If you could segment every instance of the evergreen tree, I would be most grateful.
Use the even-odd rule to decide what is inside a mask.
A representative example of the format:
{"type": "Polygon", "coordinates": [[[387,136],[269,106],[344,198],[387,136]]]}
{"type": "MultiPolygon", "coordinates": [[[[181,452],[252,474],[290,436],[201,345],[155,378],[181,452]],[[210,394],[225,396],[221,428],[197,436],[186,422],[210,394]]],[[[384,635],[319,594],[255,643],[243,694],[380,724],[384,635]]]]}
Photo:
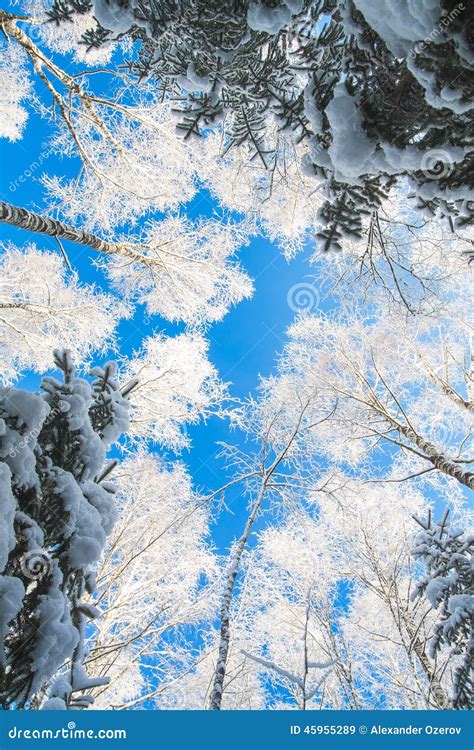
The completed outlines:
{"type": "Polygon", "coordinates": [[[462,226],[473,222],[471,199],[473,154],[468,135],[472,126],[471,16],[462,2],[454,7],[448,0],[442,0],[435,8],[393,8],[388,0],[381,5],[362,0],[281,0],[277,2],[235,0],[229,4],[199,0],[131,3],[117,0],[54,0],[50,20],[59,23],[75,13],[93,10],[99,26],[85,34],[82,41],[90,47],[99,47],[107,41],[128,36],[139,45],[128,66],[138,79],[154,77],[163,96],[172,100],[179,117],[178,129],[189,139],[224,120],[224,149],[248,142],[252,154],[270,170],[275,167],[275,153],[266,136],[275,122],[298,141],[306,140],[305,168],[326,185],[326,201],[320,212],[322,227],[319,237],[325,250],[339,249],[342,236],[361,237],[361,216],[374,212],[395,181],[407,176],[420,210],[449,217],[453,225],[462,226]]]}
{"type": "Polygon", "coordinates": [[[11,388],[2,388],[0,407],[0,475],[2,486],[0,509],[2,528],[0,556],[0,699],[4,708],[39,707],[42,703],[49,708],[84,707],[92,700],[83,690],[101,683],[101,678],[89,679],[83,667],[83,641],[87,623],[97,615],[95,608],[83,602],[83,597],[94,591],[94,566],[102,552],[115,518],[114,487],[106,478],[114,464],[105,465],[107,450],[128,426],[127,394],[121,391],[115,379],[116,369],[114,362],[92,370],[93,382],[76,377],[68,351],[55,350],[55,364],[63,372],[63,383],[52,376],[42,380],[42,394],[11,388]]]}
{"type": "Polygon", "coordinates": [[[427,523],[419,522],[423,529],[412,554],[425,562],[425,572],[413,594],[413,598],[425,596],[435,610],[439,610],[439,616],[430,645],[430,656],[434,659],[442,646],[452,647],[453,654],[461,657],[453,675],[453,687],[452,704],[454,709],[472,709],[474,705],[473,697],[474,641],[474,591],[472,571],[472,556],[474,548],[474,539],[462,530],[452,528],[448,522],[448,510],[440,521],[433,524],[429,514],[427,523]]]}

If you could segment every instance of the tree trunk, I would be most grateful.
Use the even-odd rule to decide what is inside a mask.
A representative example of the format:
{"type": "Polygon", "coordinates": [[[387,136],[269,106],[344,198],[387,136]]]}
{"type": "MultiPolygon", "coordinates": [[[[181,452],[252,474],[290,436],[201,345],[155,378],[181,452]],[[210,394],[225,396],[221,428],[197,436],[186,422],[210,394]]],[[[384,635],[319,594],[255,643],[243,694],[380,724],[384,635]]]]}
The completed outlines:
{"type": "MultiPolygon", "coordinates": [[[[220,613],[220,635],[219,650],[209,708],[213,710],[220,710],[221,706],[224,681],[226,670],[230,639],[230,608],[235,586],[235,582],[240,566],[242,556],[254,523],[264,499],[268,483],[276,469],[284,459],[291,447],[300,429],[303,417],[308,406],[309,401],[302,408],[292,434],[282,451],[277,455],[269,468],[263,472],[261,484],[259,492],[245,526],[243,533],[238,542],[229,571],[220,613]]],[[[327,420],[329,416],[325,416],[318,424],[327,420]]]]}
{"type": "Polygon", "coordinates": [[[422,450],[437,469],[446,474],[456,479],[463,484],[471,489],[474,489],[474,473],[467,470],[444,455],[440,453],[434,445],[420,436],[409,427],[403,426],[400,429],[405,436],[414,443],[422,450]]]}
{"type": "Polygon", "coordinates": [[[229,571],[220,613],[220,637],[218,657],[209,707],[212,710],[220,710],[221,706],[224,680],[226,671],[230,639],[230,609],[236,580],[244,550],[251,532],[252,527],[262,503],[265,493],[265,483],[264,483],[254,504],[245,526],[243,533],[238,542],[229,571]]]}
{"type": "Polygon", "coordinates": [[[161,266],[159,261],[145,256],[135,250],[126,243],[112,243],[104,240],[95,235],[58,220],[40,215],[23,208],[4,202],[0,200],[0,222],[33,232],[69,241],[89,247],[99,252],[109,255],[116,255],[151,266],[161,266]]]}
{"type": "Polygon", "coordinates": [[[449,699],[433,671],[432,665],[426,655],[423,645],[416,634],[413,624],[405,617],[403,617],[403,623],[411,642],[411,646],[418,659],[428,681],[431,692],[439,708],[445,710],[449,709],[451,706],[449,699]]]}
{"type": "Polygon", "coordinates": [[[397,430],[425,454],[427,459],[440,471],[456,479],[470,489],[474,489],[474,473],[469,471],[443,454],[431,443],[419,435],[411,428],[392,419],[385,413],[384,415],[397,430]]]}
{"type": "Polygon", "coordinates": [[[302,710],[306,710],[307,696],[307,681],[309,669],[308,664],[308,630],[310,613],[311,603],[311,586],[308,591],[307,602],[305,612],[304,640],[303,653],[303,676],[302,699],[302,704],[301,706],[302,710]]]}
{"type": "Polygon", "coordinates": [[[70,76],[60,68],[37,47],[29,36],[17,25],[17,21],[26,21],[29,23],[39,23],[32,17],[22,17],[0,9],[0,25],[9,37],[13,37],[26,51],[30,57],[36,70],[44,66],[56,76],[62,83],[75,91],[75,93],[81,93],[82,90],[77,80],[70,76]]]}

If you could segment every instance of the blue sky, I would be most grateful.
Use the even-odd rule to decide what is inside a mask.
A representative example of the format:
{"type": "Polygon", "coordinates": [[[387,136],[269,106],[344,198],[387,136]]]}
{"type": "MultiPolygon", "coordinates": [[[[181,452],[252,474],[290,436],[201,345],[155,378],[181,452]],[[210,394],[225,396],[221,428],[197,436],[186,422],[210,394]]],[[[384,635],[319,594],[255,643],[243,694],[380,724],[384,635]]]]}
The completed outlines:
{"type": "MultiPolygon", "coordinates": [[[[243,399],[257,388],[260,376],[270,375],[284,344],[286,330],[296,315],[288,303],[289,290],[296,284],[311,283],[319,293],[317,268],[309,264],[309,248],[287,263],[280,248],[263,237],[256,237],[239,251],[239,261],[254,281],[255,289],[253,297],[232,308],[223,321],[215,324],[206,332],[210,345],[209,358],[216,367],[223,381],[228,383],[231,397],[243,399]]],[[[47,156],[43,147],[51,132],[51,125],[31,110],[23,138],[15,143],[0,138],[0,194],[5,201],[40,211],[44,208],[43,193],[40,178],[45,173],[76,177],[80,164],[79,160],[66,158],[57,153],[47,156]]],[[[204,492],[217,489],[226,482],[225,465],[216,455],[220,452],[219,441],[234,443],[242,440],[242,436],[230,430],[225,420],[215,417],[187,429],[193,446],[180,456],[188,466],[196,487],[204,492]]],[[[132,319],[121,321],[119,328],[119,350],[124,356],[139,348],[142,340],[156,330],[173,336],[184,329],[183,325],[171,324],[158,316],[148,319],[139,305],[132,319]]],[[[92,263],[99,255],[83,246],[63,242],[66,252],[81,281],[95,284],[107,291],[107,282],[103,274],[92,263]]],[[[240,531],[245,521],[245,503],[238,501],[239,494],[235,490],[232,494],[232,509],[235,514],[216,524],[213,531],[214,540],[220,550],[224,549],[240,531]]],[[[0,225],[1,240],[13,240],[19,247],[33,240],[39,248],[58,252],[57,242],[51,238],[0,225]]],[[[201,190],[191,202],[182,206],[181,211],[192,219],[221,212],[207,190],[201,190]]],[[[35,89],[44,104],[50,105],[50,94],[36,77],[35,89]]],[[[70,73],[77,72],[69,59],[58,56],[59,64],[70,73]]],[[[39,377],[25,374],[24,386],[38,388],[39,377]]],[[[335,303],[321,292],[319,307],[324,311],[335,303]]],[[[94,76],[94,83],[104,88],[107,76],[94,76]]],[[[96,360],[101,363],[108,358],[109,352],[96,354],[96,360]]],[[[389,460],[390,449],[379,457],[384,462],[389,460]]]]}
{"type": "MultiPolygon", "coordinates": [[[[213,325],[206,333],[210,343],[209,356],[224,382],[228,383],[231,397],[243,399],[258,386],[259,378],[270,374],[284,345],[286,330],[296,315],[288,303],[288,294],[293,285],[303,282],[312,283],[318,291],[317,269],[309,264],[309,249],[287,263],[281,249],[261,236],[242,248],[239,254],[241,264],[254,280],[255,290],[253,297],[234,307],[221,322],[213,325]]],[[[0,139],[0,193],[5,201],[38,210],[43,208],[43,192],[39,179],[44,172],[69,176],[77,175],[79,160],[65,159],[55,154],[44,158],[42,147],[50,132],[50,125],[31,111],[23,139],[15,143],[0,139]]],[[[223,461],[216,456],[220,452],[219,441],[234,443],[242,440],[242,436],[230,430],[225,420],[215,417],[187,429],[193,446],[180,456],[188,466],[196,488],[205,492],[216,489],[224,484],[227,478],[223,461]]],[[[174,335],[184,329],[182,325],[170,324],[157,315],[148,320],[139,306],[133,319],[123,321],[119,328],[121,354],[126,355],[139,348],[142,340],[155,330],[174,335]]],[[[235,536],[240,533],[245,522],[245,503],[239,500],[239,490],[234,490],[230,497],[232,512],[213,526],[213,539],[219,551],[224,551],[235,536]]],[[[67,255],[82,281],[96,284],[107,290],[106,279],[93,264],[98,254],[84,247],[64,242],[67,255]]],[[[1,240],[13,240],[19,247],[33,240],[40,248],[58,252],[57,243],[51,238],[0,225],[1,240]]],[[[202,190],[181,210],[191,218],[212,215],[219,208],[206,190],[202,190]]],[[[24,387],[38,388],[39,377],[25,374],[24,387]]],[[[321,294],[320,309],[326,309],[334,303],[321,294]]],[[[108,359],[108,352],[96,354],[97,363],[108,359]]],[[[389,461],[390,449],[380,455],[382,461],[389,461]]],[[[267,522],[263,516],[256,528],[267,522]]],[[[49,102],[48,94],[43,101],[49,102]]]]}
{"type": "MultiPolygon", "coordinates": [[[[288,293],[292,286],[301,282],[318,283],[308,261],[309,252],[303,252],[290,262],[286,261],[279,247],[259,236],[240,250],[240,263],[254,280],[255,290],[253,297],[233,308],[223,321],[212,326],[205,334],[210,342],[209,358],[217,368],[222,379],[229,384],[230,396],[244,398],[257,387],[260,377],[270,374],[284,345],[285,331],[296,315],[287,302],[288,293]]],[[[70,176],[77,174],[78,161],[55,155],[44,157],[42,147],[50,132],[50,125],[31,111],[23,138],[15,143],[0,140],[0,193],[5,201],[39,211],[43,208],[43,191],[39,180],[44,172],[70,176]]],[[[198,488],[207,490],[219,488],[225,481],[222,462],[216,455],[220,450],[217,441],[236,442],[241,436],[229,430],[228,422],[216,417],[188,429],[193,448],[182,455],[198,488]]],[[[120,323],[120,352],[125,355],[140,347],[141,341],[153,331],[163,331],[171,335],[183,330],[183,326],[170,324],[157,315],[148,320],[139,306],[133,318],[120,323]]],[[[82,246],[64,242],[64,247],[72,265],[83,282],[94,283],[107,290],[106,279],[92,263],[98,254],[82,246]]],[[[32,241],[40,248],[58,252],[58,245],[52,238],[1,225],[1,238],[21,246],[32,241]]],[[[238,503],[230,522],[214,526],[214,540],[220,550],[227,546],[244,522],[244,503],[238,503]]],[[[207,191],[203,190],[181,210],[191,218],[211,215],[218,207],[207,191]]],[[[37,387],[40,378],[25,374],[24,387],[37,387]]],[[[108,357],[106,352],[95,355],[99,363],[108,357]]]]}

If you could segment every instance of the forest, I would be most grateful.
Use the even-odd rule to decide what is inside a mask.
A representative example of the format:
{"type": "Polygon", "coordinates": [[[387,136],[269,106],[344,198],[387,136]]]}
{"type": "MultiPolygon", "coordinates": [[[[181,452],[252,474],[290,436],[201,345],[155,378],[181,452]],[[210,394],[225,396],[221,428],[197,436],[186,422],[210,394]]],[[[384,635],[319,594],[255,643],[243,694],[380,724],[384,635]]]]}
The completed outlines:
{"type": "Polygon", "coordinates": [[[469,3],[441,0],[12,0],[0,8],[0,365],[0,704],[5,710],[150,710],[473,709],[474,705],[474,589],[472,576],[474,461],[473,233],[474,215],[474,12],[469,3]]]}

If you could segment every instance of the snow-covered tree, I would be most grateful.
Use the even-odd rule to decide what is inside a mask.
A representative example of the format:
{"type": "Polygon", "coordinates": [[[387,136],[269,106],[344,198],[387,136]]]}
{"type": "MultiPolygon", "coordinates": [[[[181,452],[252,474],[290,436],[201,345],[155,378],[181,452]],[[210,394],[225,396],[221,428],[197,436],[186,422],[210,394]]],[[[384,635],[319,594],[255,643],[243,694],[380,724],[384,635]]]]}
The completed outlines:
{"type": "Polygon", "coordinates": [[[2,41],[0,49],[0,136],[15,141],[21,138],[28,116],[28,111],[24,105],[26,100],[31,96],[32,86],[27,66],[27,56],[21,48],[10,45],[2,41]]]}
{"type": "Polygon", "coordinates": [[[324,196],[313,176],[307,174],[301,163],[304,152],[304,145],[295,143],[290,135],[281,132],[275,127],[273,131],[267,134],[267,139],[274,145],[273,169],[268,169],[258,160],[253,160],[250,145],[245,143],[226,151],[222,131],[209,132],[201,141],[192,141],[187,148],[200,154],[199,177],[223,209],[239,213],[245,218],[245,223],[253,232],[264,232],[269,239],[280,247],[286,258],[290,259],[308,245],[316,249],[315,237],[320,227],[318,212],[324,201],[324,196]]]}
{"type": "MultiPolygon", "coordinates": [[[[332,612],[329,626],[340,640],[342,670],[336,666],[334,674],[327,682],[327,707],[345,707],[355,700],[360,708],[424,708],[443,709],[457,706],[451,702],[451,695],[462,660],[445,643],[434,655],[431,645],[437,626],[437,617],[427,602],[413,597],[419,570],[409,553],[417,535],[417,528],[410,515],[429,507],[430,499],[407,483],[384,486],[358,480],[342,481],[342,477],[331,478],[324,493],[317,494],[317,519],[313,533],[316,555],[323,555],[321,568],[336,572],[340,588],[339,608],[332,612]]],[[[449,501],[449,489],[442,496],[449,501]]]]}
{"type": "MultiPolygon", "coordinates": [[[[284,664],[288,650],[268,652],[269,645],[254,639],[260,599],[275,597],[275,583],[246,566],[250,538],[263,511],[277,516],[275,532],[283,561],[298,559],[298,533],[305,505],[313,506],[316,523],[314,560],[323,552],[322,578],[327,586],[335,569],[334,582],[353,588],[348,607],[334,615],[327,604],[314,607],[316,619],[326,635],[336,626],[343,645],[332,644],[332,657],[352,664],[350,680],[342,667],[334,667],[334,675],[326,680],[325,699],[340,707],[352,705],[446,709],[450,704],[451,683],[462,667],[445,643],[437,656],[428,648],[436,628],[436,618],[424,601],[411,602],[416,576],[410,554],[415,532],[411,516],[430,507],[433,490],[459,512],[467,489],[473,487],[469,448],[472,431],[472,373],[466,309],[448,296],[444,300],[448,316],[441,322],[430,314],[414,320],[381,305],[369,307],[365,315],[357,315],[353,309],[334,316],[304,316],[291,328],[292,337],[281,358],[277,375],[263,380],[260,397],[235,413],[236,423],[258,440],[253,458],[239,449],[231,453],[237,476],[227,485],[246,479],[252,503],[243,535],[229,552],[229,574],[221,610],[221,627],[211,708],[224,706],[226,685],[245,696],[248,665],[236,660],[239,645],[275,688],[279,680],[297,699],[305,673],[298,662],[284,664]],[[282,521],[291,512],[295,514],[293,545],[291,553],[280,535],[282,521]],[[272,475],[265,479],[267,463],[282,457],[272,475]],[[365,607],[370,607],[374,623],[361,620],[365,607]],[[247,607],[242,601],[247,588],[247,607]],[[259,488],[251,485],[258,476],[259,488]],[[234,675],[228,671],[232,659],[234,675]]],[[[311,580],[298,591],[303,612],[311,580]]],[[[309,574],[311,555],[300,568],[309,574]]]]}
{"type": "Polygon", "coordinates": [[[145,304],[149,315],[158,314],[171,321],[183,321],[190,325],[205,325],[222,319],[232,306],[251,296],[253,289],[251,280],[235,259],[236,251],[247,243],[247,235],[239,226],[214,219],[205,219],[195,222],[174,216],[148,226],[143,251],[143,261],[132,264],[116,255],[106,266],[113,285],[125,298],[145,304]]]}
{"type": "Polygon", "coordinates": [[[205,499],[194,492],[184,465],[177,463],[168,465],[152,454],[140,452],[120,463],[114,474],[118,518],[97,569],[96,590],[88,600],[100,611],[100,617],[96,619],[85,650],[85,665],[90,672],[110,679],[110,683],[96,690],[95,708],[132,708],[142,704],[155,705],[162,695],[176,695],[180,690],[180,677],[193,667],[198,652],[189,645],[192,629],[198,634],[201,626],[213,617],[215,602],[215,582],[218,578],[217,561],[209,546],[208,533],[209,509],[205,499]]]}
{"type": "Polygon", "coordinates": [[[145,302],[151,315],[159,313],[173,321],[180,320],[193,324],[202,324],[221,319],[232,305],[252,295],[252,283],[249,277],[233,259],[240,239],[243,245],[247,240],[244,234],[232,226],[223,225],[211,220],[201,222],[194,226],[182,220],[171,218],[163,223],[163,236],[158,225],[152,226],[145,236],[132,241],[109,242],[95,235],[62,222],[0,201],[0,220],[23,229],[46,234],[59,240],[64,239],[87,246],[105,256],[112,256],[107,268],[112,282],[125,298],[126,302],[145,302]]]}
{"type": "Polygon", "coordinates": [[[78,177],[67,179],[61,176],[45,175],[42,181],[47,190],[50,208],[57,208],[66,221],[80,225],[90,231],[100,231],[110,237],[117,228],[134,225],[141,219],[153,213],[174,211],[194,197],[197,189],[195,156],[175,134],[173,118],[169,106],[143,91],[138,95],[130,94],[125,83],[120,90],[116,85],[108,99],[101,99],[91,93],[83,93],[88,106],[96,106],[95,118],[86,118],[83,112],[70,107],[70,127],[64,121],[52,133],[49,149],[70,157],[78,153],[83,160],[83,168],[78,177]]]}
{"type": "MultiPolygon", "coordinates": [[[[386,488],[340,475],[324,475],[316,488],[304,487],[291,475],[286,477],[286,485],[299,485],[300,503],[278,510],[279,523],[270,523],[254,537],[255,545],[247,546],[242,556],[230,608],[227,660],[220,706],[224,708],[281,709],[296,708],[353,709],[443,709],[452,707],[450,695],[461,659],[444,643],[434,657],[429,646],[437,627],[437,615],[423,597],[412,600],[420,570],[410,553],[418,532],[412,513],[425,513],[431,501],[407,483],[386,488]]],[[[168,707],[203,708],[208,704],[211,685],[211,668],[219,648],[219,635],[211,631],[208,645],[193,670],[182,678],[181,691],[170,691],[163,704],[168,707]]]]}
{"type": "MultiPolygon", "coordinates": [[[[228,147],[249,142],[253,154],[267,167],[274,168],[274,151],[266,136],[274,123],[308,145],[304,165],[326,185],[326,200],[320,211],[320,240],[325,249],[340,248],[343,237],[361,236],[362,216],[378,208],[385,194],[400,176],[408,176],[416,194],[419,208],[449,216],[460,226],[473,221],[469,198],[471,157],[465,133],[472,121],[469,38],[465,30],[468,10],[462,3],[454,7],[442,1],[414,9],[406,2],[401,13],[387,1],[381,9],[364,0],[285,0],[270,4],[263,0],[225,5],[170,0],[158,7],[147,1],[138,6],[95,0],[92,7],[99,25],[83,37],[92,48],[125,36],[138,45],[129,66],[140,77],[153,76],[164,93],[172,98],[181,112],[180,127],[186,137],[196,135],[229,115],[225,137],[228,147]]],[[[54,2],[51,17],[60,24],[76,12],[90,12],[89,0],[75,3],[54,2]]]]}
{"type": "Polygon", "coordinates": [[[349,650],[353,657],[353,678],[362,699],[374,707],[395,708],[399,706],[442,709],[449,707],[446,684],[450,654],[445,651],[439,655],[439,660],[432,660],[428,649],[434,621],[424,603],[410,601],[417,574],[409,551],[418,530],[411,516],[429,506],[428,497],[408,483],[381,484],[358,480],[343,481],[338,477],[326,485],[327,492],[318,496],[320,535],[330,537],[334,551],[333,560],[342,579],[352,586],[349,605],[340,617],[339,624],[349,650]]]}
{"type": "Polygon", "coordinates": [[[287,483],[287,474],[293,466],[298,475],[293,482],[301,487],[317,470],[317,463],[309,460],[303,465],[297,460],[301,454],[304,435],[328,419],[328,415],[321,416],[314,424],[311,420],[314,404],[304,393],[294,401],[294,411],[290,414],[281,410],[279,405],[273,405],[270,414],[260,415],[252,399],[234,412],[235,423],[245,430],[254,443],[255,453],[246,454],[238,447],[227,447],[229,462],[234,471],[234,477],[215,493],[220,496],[234,486],[243,485],[239,490],[242,499],[247,499],[247,516],[242,532],[232,545],[226,563],[219,619],[220,623],[217,653],[212,689],[209,699],[209,708],[217,711],[221,708],[229,655],[232,629],[232,610],[235,596],[238,590],[237,581],[248,545],[256,524],[264,511],[272,513],[277,517],[279,509],[290,507],[294,499],[294,489],[292,480],[287,483]]]}
{"type": "Polygon", "coordinates": [[[22,207],[0,200],[0,222],[56,240],[52,247],[4,245],[0,289],[3,376],[7,387],[25,371],[45,372],[53,348],[67,346],[73,356],[57,353],[65,382],[43,378],[43,395],[4,387],[0,428],[3,536],[0,541],[0,672],[2,697],[7,708],[109,708],[463,708],[472,700],[468,545],[445,525],[426,528],[413,556],[417,527],[412,516],[425,517],[435,503],[449,506],[457,522],[474,479],[472,468],[473,361],[469,311],[470,146],[466,135],[471,124],[468,38],[462,27],[469,10],[435,0],[419,8],[402,1],[404,20],[384,1],[385,18],[365,0],[247,0],[226,4],[201,1],[21,0],[12,12],[1,11],[0,108],[8,119],[0,134],[12,141],[22,138],[33,110],[49,130],[42,147],[48,173],[36,175],[40,199],[22,207]],[[290,258],[305,249],[318,276],[312,289],[332,312],[298,317],[272,376],[263,379],[258,394],[235,406],[211,359],[204,331],[252,292],[252,282],[239,264],[238,250],[262,232],[290,258]],[[146,451],[190,448],[186,427],[211,414],[232,418],[238,444],[224,449],[227,462],[217,490],[196,491],[184,465],[146,451]],[[242,530],[229,525],[227,554],[214,554],[208,526],[217,503],[216,522],[225,527],[227,506],[237,507],[242,530]],[[74,376],[70,358],[88,364],[98,350],[111,350],[120,363],[92,371],[93,382],[74,376]],[[66,240],[91,250],[98,284],[82,283],[66,240]],[[121,351],[120,333],[129,325],[137,334],[133,352],[121,351]],[[107,465],[106,451],[127,431],[107,465]],[[328,258],[324,250],[342,247],[346,253],[328,258]],[[163,319],[173,324],[174,335],[162,333],[163,319]]]}
{"type": "Polygon", "coordinates": [[[76,377],[69,353],[57,349],[54,363],[63,373],[63,382],[51,376],[43,378],[41,395],[14,388],[2,388],[1,415],[2,540],[1,555],[1,635],[0,668],[1,700],[4,708],[37,707],[47,695],[46,708],[86,707],[92,699],[84,690],[103,683],[102,678],[88,677],[84,667],[84,638],[87,625],[99,612],[84,600],[94,589],[94,568],[102,553],[116,517],[114,486],[106,478],[109,472],[106,460],[108,449],[128,427],[128,403],[115,378],[116,366],[112,363],[92,370],[93,382],[76,377]]]}
{"type": "Polygon", "coordinates": [[[449,646],[456,655],[461,655],[462,659],[454,671],[452,703],[455,709],[469,709],[473,707],[474,631],[474,592],[472,574],[472,559],[474,548],[474,538],[460,529],[454,528],[448,524],[448,510],[439,523],[432,524],[430,514],[426,523],[419,521],[424,530],[419,534],[413,552],[414,556],[424,561],[426,574],[419,581],[413,597],[425,597],[436,611],[440,608],[438,621],[435,626],[430,645],[430,654],[434,659],[443,645],[449,646]]]}
{"type": "MultiPolygon", "coordinates": [[[[194,324],[220,320],[232,306],[251,294],[251,282],[235,259],[236,251],[249,240],[245,227],[212,218],[191,222],[174,214],[179,207],[193,198],[196,192],[199,160],[176,135],[169,104],[160,100],[149,88],[134,89],[127,75],[107,67],[112,82],[106,95],[95,81],[97,61],[89,61],[92,67],[75,74],[66,71],[56,60],[59,50],[49,36],[47,41],[57,54],[50,56],[27,31],[48,25],[43,7],[40,17],[25,18],[1,11],[0,19],[7,38],[6,54],[24,58],[41,85],[41,98],[35,98],[36,109],[51,126],[49,135],[42,147],[44,152],[78,160],[78,175],[71,179],[45,173],[40,179],[46,190],[46,205],[42,213],[0,201],[0,221],[22,229],[81,244],[110,259],[108,270],[116,287],[127,300],[146,303],[150,313],[194,324]],[[155,218],[145,225],[143,219],[155,218]]],[[[21,66],[13,82],[6,87],[19,102],[28,95],[21,66]]],[[[72,23],[71,35],[77,34],[72,23]]]]}
{"type": "Polygon", "coordinates": [[[164,447],[179,449],[189,446],[189,440],[185,430],[187,424],[195,424],[210,413],[219,411],[225,396],[225,387],[207,356],[208,342],[199,333],[184,333],[174,337],[155,335],[144,340],[142,350],[124,362],[124,377],[127,382],[136,383],[131,396],[131,408],[129,436],[136,442],[152,441],[164,447]]]}
{"type": "Polygon", "coordinates": [[[270,405],[285,400],[288,405],[303,393],[318,394],[316,419],[322,408],[333,413],[330,420],[308,433],[308,450],[316,450],[353,472],[364,473],[364,465],[386,465],[388,455],[398,464],[396,476],[437,472],[442,476],[455,478],[463,487],[474,488],[474,477],[471,470],[470,446],[472,439],[472,369],[468,319],[452,314],[441,323],[435,318],[406,320],[378,307],[360,313],[353,309],[332,315],[303,316],[290,329],[290,339],[280,364],[280,377],[268,379],[265,384],[270,405]]]}
{"type": "Polygon", "coordinates": [[[257,547],[249,556],[245,569],[245,579],[240,592],[233,647],[234,651],[239,648],[247,660],[246,667],[257,672],[265,690],[267,706],[274,708],[287,708],[291,706],[300,710],[320,708],[332,703],[327,697],[328,679],[336,669],[341,677],[346,666],[342,657],[343,646],[336,632],[334,641],[329,642],[322,626],[326,616],[335,624],[334,603],[337,592],[337,574],[326,549],[333,544],[329,537],[324,540],[313,520],[302,510],[290,512],[279,527],[269,527],[259,534],[257,547]]]}
{"type": "Polygon", "coordinates": [[[454,298],[468,310],[472,289],[468,261],[471,245],[469,230],[455,230],[445,223],[419,214],[409,204],[407,197],[408,188],[400,186],[383,204],[379,210],[371,214],[364,228],[361,239],[347,239],[344,243],[344,252],[332,263],[326,263],[316,247],[312,262],[318,275],[318,282],[327,297],[334,296],[343,306],[345,299],[352,300],[354,292],[362,298],[410,316],[425,315],[443,317],[454,298]]]}
{"type": "Polygon", "coordinates": [[[43,252],[34,245],[29,245],[22,250],[11,244],[4,247],[0,262],[0,326],[2,342],[0,361],[3,381],[7,383],[16,378],[22,370],[33,370],[41,373],[46,371],[49,367],[53,349],[63,346],[70,350],[77,361],[85,362],[96,351],[114,346],[116,327],[121,318],[128,316],[128,309],[122,301],[89,285],[80,283],[77,273],[69,271],[60,253],[43,252]]]}
{"type": "Polygon", "coordinates": [[[59,25],[51,22],[51,0],[22,0],[21,7],[25,15],[29,20],[29,30],[33,39],[44,48],[51,52],[66,56],[74,63],[95,67],[105,66],[110,63],[112,56],[123,49],[128,49],[130,45],[125,41],[110,41],[98,47],[91,48],[81,43],[82,37],[95,23],[91,7],[82,14],[70,14],[67,24],[59,25]]]}

